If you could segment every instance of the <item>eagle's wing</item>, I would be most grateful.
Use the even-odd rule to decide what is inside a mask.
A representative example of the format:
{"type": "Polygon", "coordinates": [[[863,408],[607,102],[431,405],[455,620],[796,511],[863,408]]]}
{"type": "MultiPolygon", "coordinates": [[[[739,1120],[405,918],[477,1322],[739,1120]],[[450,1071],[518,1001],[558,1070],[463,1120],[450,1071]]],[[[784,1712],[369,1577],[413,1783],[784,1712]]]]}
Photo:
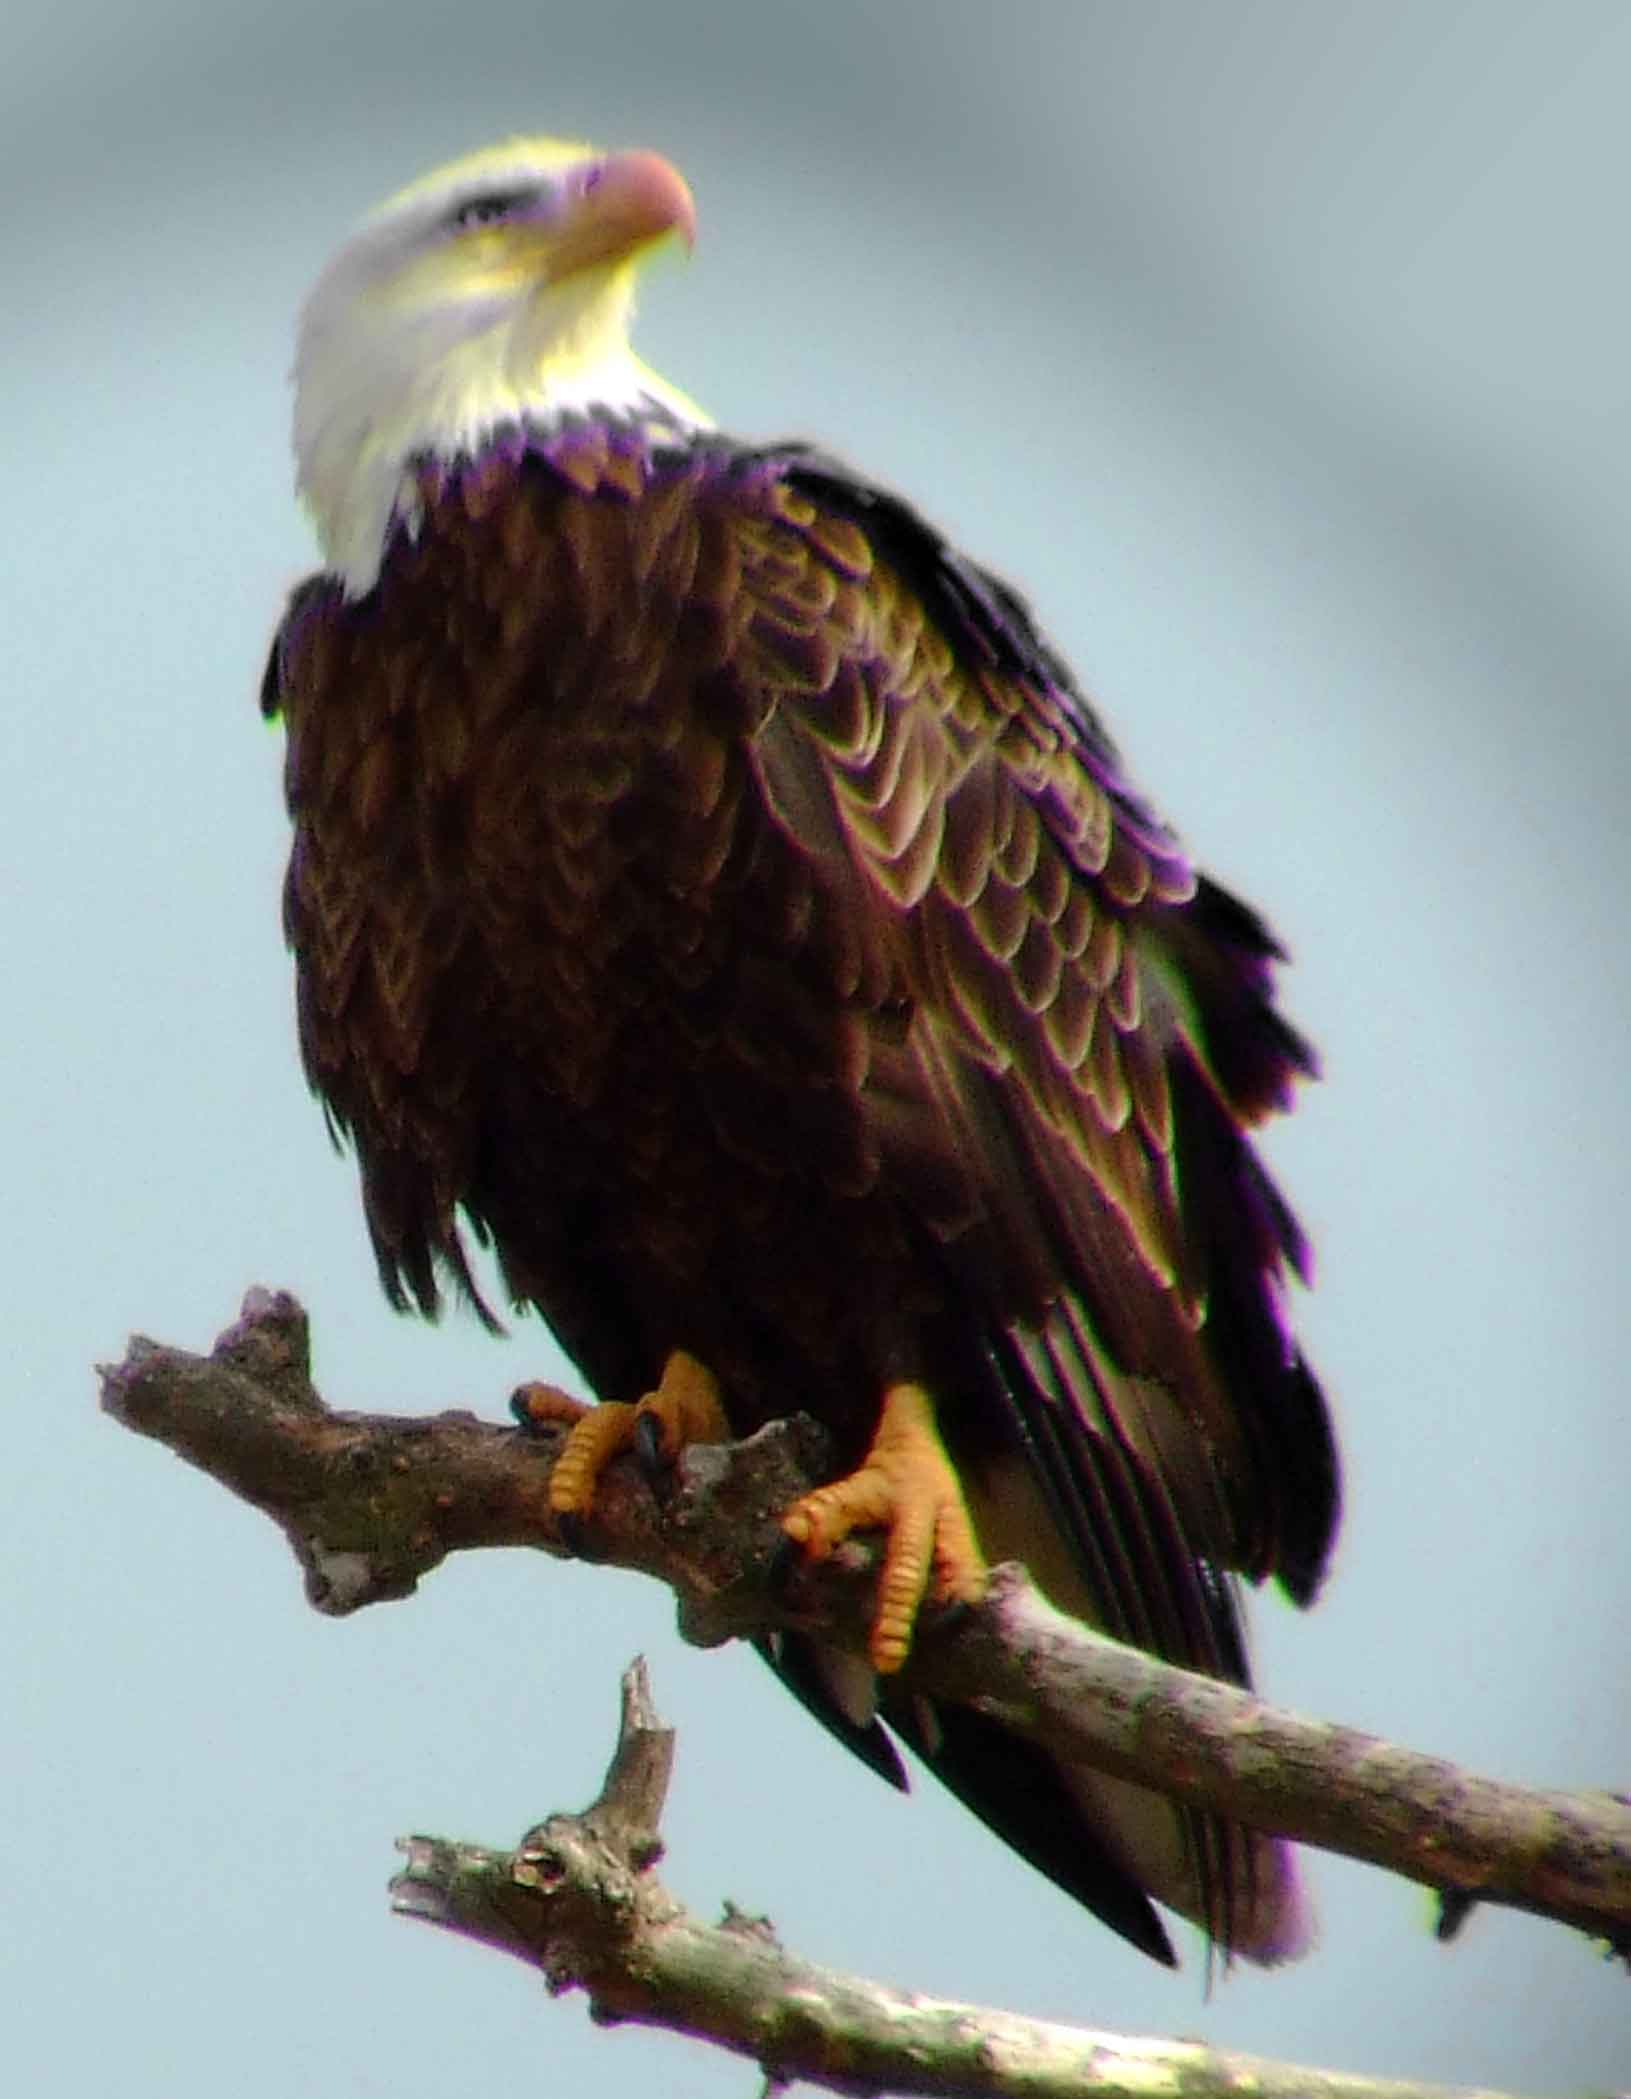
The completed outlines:
{"type": "MultiPolygon", "coordinates": [[[[892,957],[887,1007],[870,1030],[861,1097],[881,1162],[958,1287],[988,1304],[974,1402],[1006,1415],[1004,1440],[1031,1462],[968,1483],[986,1551],[1026,1558],[1058,1600],[1116,1633],[1182,1663],[1240,1679],[1246,1668],[1231,1575],[1275,1576],[1298,1602],[1315,1593],[1336,1523],[1338,1475],[1323,1397],[1292,1341],[1283,1306],[1285,1271],[1306,1265],[1301,1235],[1246,1137],[1313,1060],[1270,1003],[1275,942],[1252,912],[1191,870],[1174,839],[1130,791],[1106,735],[1016,595],[956,554],[905,505],[816,454],[785,452],[772,517],[746,520],[738,536],[743,595],[753,606],[736,669],[759,687],[764,711],[750,753],[765,805],[863,929],[860,949],[892,957]]],[[[1222,1943],[1272,1958],[1299,1934],[1289,1882],[1262,1844],[1199,1818],[1187,1818],[1188,1864],[1166,1873],[1133,1856],[1134,1876],[1205,1923],[1222,1943]]],[[[1056,1801],[1033,1813],[1016,1797],[1013,1740],[966,1739],[965,1715],[930,1728],[908,1708],[895,1721],[1007,1839],[1091,1902],[1051,1826],[1056,1801]]]]}

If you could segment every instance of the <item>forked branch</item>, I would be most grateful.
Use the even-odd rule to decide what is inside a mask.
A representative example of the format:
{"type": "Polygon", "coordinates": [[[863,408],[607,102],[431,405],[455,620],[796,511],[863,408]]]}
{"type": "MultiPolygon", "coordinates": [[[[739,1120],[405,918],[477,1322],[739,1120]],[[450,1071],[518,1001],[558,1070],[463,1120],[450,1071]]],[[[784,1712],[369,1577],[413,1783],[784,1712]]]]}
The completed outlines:
{"type": "Polygon", "coordinates": [[[556,1814],[526,1834],[511,1853],[419,1835],[399,1842],[408,1863],[391,1885],[395,1909],[503,1950],[541,1969],[553,1993],[583,1988],[597,2020],[652,2025],[711,2042],[759,2063],[772,2090],[796,2080],[843,2094],[964,2095],[964,2099],[1237,2099],[1245,2091],[1260,2099],[1480,2099],[1471,2092],[1299,2068],[1189,2042],[1127,2037],[904,1992],[802,1961],[782,1947],[767,1921],[730,1910],[711,1926],[673,1899],[652,1870],[661,1853],[656,1827],[674,1739],[653,1713],[643,1662],[624,1672],[619,1740],[600,1797],[583,1815],[556,1814]]]}

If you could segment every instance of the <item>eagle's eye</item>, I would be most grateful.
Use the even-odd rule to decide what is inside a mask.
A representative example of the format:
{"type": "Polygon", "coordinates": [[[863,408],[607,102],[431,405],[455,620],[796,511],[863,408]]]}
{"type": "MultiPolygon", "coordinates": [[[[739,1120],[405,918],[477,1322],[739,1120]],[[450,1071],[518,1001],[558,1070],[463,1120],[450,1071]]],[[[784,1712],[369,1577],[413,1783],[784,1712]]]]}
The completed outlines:
{"type": "Polygon", "coordinates": [[[455,230],[464,231],[501,222],[522,206],[532,201],[537,194],[533,188],[512,188],[485,192],[467,198],[451,211],[449,222],[455,230]]]}

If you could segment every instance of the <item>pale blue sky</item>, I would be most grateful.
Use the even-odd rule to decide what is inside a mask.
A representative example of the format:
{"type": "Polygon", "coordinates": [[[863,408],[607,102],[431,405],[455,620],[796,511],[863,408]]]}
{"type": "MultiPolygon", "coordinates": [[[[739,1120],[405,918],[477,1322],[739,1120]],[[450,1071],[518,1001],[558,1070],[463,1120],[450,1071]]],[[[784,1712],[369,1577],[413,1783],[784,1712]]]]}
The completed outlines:
{"type": "Polygon", "coordinates": [[[693,180],[702,238],[648,284],[640,346],[744,436],[814,435],[899,487],[1024,588],[1105,709],[1146,786],[1214,870],[1268,910],[1297,952],[1288,1004],[1325,1051],[1328,1076],[1273,1147],[1321,1255],[1303,1326],[1337,1399],[1352,1513],[1329,1597],[1310,1618],[1258,1610],[1260,1673],[1275,1696],[1519,1779],[1624,1787],[1628,1778],[1630,1532],[1622,1218],[1631,1135],[1625,1084],[1631,336],[1625,265],[1631,25],[1620,7],[1280,4],[559,4],[13,5],[0,39],[6,454],[0,881],[8,1017],[0,1039],[12,1200],[0,1769],[12,1807],[0,1974],[8,2081],[19,2091],[160,2094],[744,2093],[750,2073],[687,2043],[596,2030],[513,1966],[388,1916],[393,1836],[414,1828],[500,1841],[592,1793],[612,1734],[618,1669],[641,1647],[680,1739],[669,1870],[689,1899],[767,1909],[799,1950],[928,1991],[1352,2068],[1562,2093],[1631,2078],[1631,1985],[1554,1928],[1480,1915],[1452,1952],[1430,1943],[1427,1898],[1373,1873],[1316,1860],[1324,1942],[1300,1969],[1217,1989],[1144,1965],[925,1786],[905,1805],[837,1753],[747,1654],[682,1651],[664,1593],[628,1577],[496,1553],[445,1568],[415,1601],[333,1625],[305,1610],[292,1560],[266,1523],[95,1414],[90,1369],[134,1328],[205,1346],[253,1280],[297,1288],[315,1313],[320,1380],[337,1405],[501,1410],[511,1384],[554,1367],[545,1339],[398,1321],[376,1295],[349,1163],[333,1159],[297,1071],[276,895],[284,844],[277,742],[253,701],[280,595],[311,558],[289,488],[284,377],[296,304],[348,222],[430,162],[520,128],[662,148],[693,180]]]}

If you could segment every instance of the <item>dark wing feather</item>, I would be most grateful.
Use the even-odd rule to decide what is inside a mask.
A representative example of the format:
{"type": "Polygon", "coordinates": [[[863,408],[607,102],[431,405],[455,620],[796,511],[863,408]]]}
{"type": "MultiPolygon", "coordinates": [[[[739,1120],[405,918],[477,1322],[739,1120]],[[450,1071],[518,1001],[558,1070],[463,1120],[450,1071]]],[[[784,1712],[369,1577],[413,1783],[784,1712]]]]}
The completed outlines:
{"type": "MultiPolygon", "coordinates": [[[[287,720],[286,790],[297,828],[283,898],[285,936],[297,958],[297,1018],[303,1063],[335,1142],[369,1131],[362,1194],[382,1286],[392,1307],[436,1317],[444,1274],[490,1331],[501,1330],[476,1285],[454,1219],[469,1163],[446,1148],[446,1101],[468,1086],[469,1056],[489,990],[472,958],[458,912],[433,902],[423,885],[399,879],[403,827],[393,819],[398,800],[426,783],[407,778],[393,737],[379,732],[416,672],[412,661],[386,660],[382,693],[368,676],[347,678],[359,657],[372,669],[367,614],[348,622],[339,581],[317,573],[294,587],[272,645],[259,697],[263,715],[275,718],[303,694],[306,704],[287,720]],[[369,706],[330,703],[350,682],[371,695],[369,706]],[[433,1093],[422,1075],[433,1068],[442,1074],[433,1093]]],[[[467,1221],[479,1244],[487,1237],[479,1217],[467,1221]]]]}
{"type": "Polygon", "coordinates": [[[823,1666],[821,1650],[795,1634],[776,1632],[754,1641],[755,1649],[806,1710],[840,1743],[899,1792],[909,1790],[907,1776],[887,1730],[874,1718],[866,1722],[850,1718],[842,1702],[834,1696],[830,1674],[823,1666]]]}
{"type": "MultiPolygon", "coordinates": [[[[1313,1065],[1310,1053],[1270,1004],[1275,942],[1251,911],[1193,873],[1174,838],[1133,793],[1102,728],[1013,592],[952,552],[907,506],[812,454],[785,453],[777,524],[743,538],[743,589],[756,603],[744,672],[771,697],[752,752],[767,807],[901,960],[914,1008],[905,1037],[877,1031],[863,1095],[886,1166],[957,1287],[985,1308],[977,1405],[1006,1413],[1001,1438],[1023,1449],[1072,1564],[1052,1585],[1112,1631],[1181,1662],[1243,1680],[1246,1660],[1230,1575],[1275,1576],[1304,1603],[1316,1590],[1337,1520],[1337,1474],[1325,1404],[1288,1331],[1284,1275],[1305,1265],[1303,1239],[1245,1135],[1313,1065]]],[[[1242,1833],[1193,1816],[1186,1831],[1202,1919],[1221,1942],[1272,1957],[1296,1931],[1290,1891],[1268,1852],[1242,1833]]],[[[975,1748],[952,1759],[941,1728],[938,1760],[953,1784],[1022,1851],[1037,1858],[1038,1834],[1018,1829],[975,1748]]],[[[987,1545],[1038,1561],[1038,1538],[1006,1530],[1001,1494],[987,1513],[987,1545]]],[[[1057,1848],[1036,1861],[1070,1886],[1071,1861],[1057,1848]]]]}
{"type": "Polygon", "coordinates": [[[1015,1851],[1142,1952],[1166,1966],[1177,1967],[1177,1958],[1161,1918],[1137,1881],[1083,1814],[1053,1760],[1042,1750],[973,1708],[947,1704],[926,1715],[922,1700],[890,1711],[891,1724],[964,1804],[1015,1851]]]}

